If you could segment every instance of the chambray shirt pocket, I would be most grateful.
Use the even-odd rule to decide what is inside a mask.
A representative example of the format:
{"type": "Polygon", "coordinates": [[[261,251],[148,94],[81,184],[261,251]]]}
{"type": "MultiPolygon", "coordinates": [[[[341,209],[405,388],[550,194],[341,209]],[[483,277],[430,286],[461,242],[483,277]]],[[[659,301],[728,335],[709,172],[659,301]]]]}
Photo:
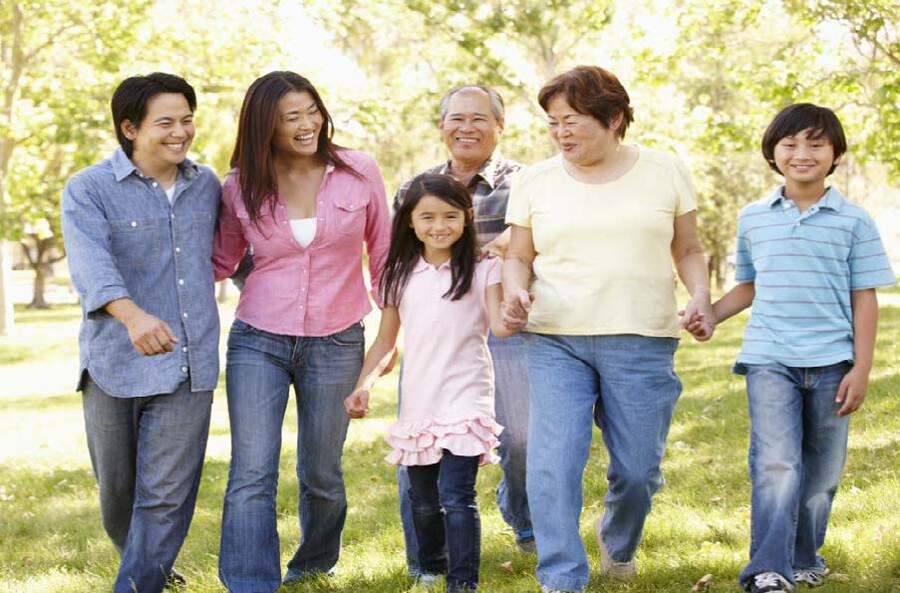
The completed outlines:
{"type": "Polygon", "coordinates": [[[168,229],[166,218],[133,218],[110,221],[110,229],[111,241],[110,248],[119,270],[125,272],[144,271],[155,262],[154,255],[159,253],[165,233],[168,229]]]}

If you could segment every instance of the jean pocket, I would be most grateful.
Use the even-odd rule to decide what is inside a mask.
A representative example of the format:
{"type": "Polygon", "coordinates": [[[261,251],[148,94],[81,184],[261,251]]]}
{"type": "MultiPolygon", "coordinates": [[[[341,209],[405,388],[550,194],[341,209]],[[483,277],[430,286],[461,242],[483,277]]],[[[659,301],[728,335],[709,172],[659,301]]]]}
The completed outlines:
{"type": "Polygon", "coordinates": [[[328,340],[335,345],[346,347],[357,347],[364,344],[364,330],[362,322],[358,322],[343,330],[327,336],[328,340]]]}

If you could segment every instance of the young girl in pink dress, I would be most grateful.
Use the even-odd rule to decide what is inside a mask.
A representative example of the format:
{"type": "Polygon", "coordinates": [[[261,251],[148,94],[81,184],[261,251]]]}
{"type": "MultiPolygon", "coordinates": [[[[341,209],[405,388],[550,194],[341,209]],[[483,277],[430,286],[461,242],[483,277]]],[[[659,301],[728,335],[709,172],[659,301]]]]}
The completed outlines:
{"type": "Polygon", "coordinates": [[[498,258],[479,259],[472,213],[472,199],[464,186],[447,175],[425,174],[415,178],[394,220],[391,244],[381,283],[384,304],[378,336],[367,354],[356,388],[344,402],[348,413],[353,418],[365,417],[371,385],[391,361],[401,323],[404,328],[404,357],[399,418],[389,429],[386,439],[392,448],[387,461],[408,467],[414,524],[419,544],[419,562],[423,572],[422,581],[430,582],[439,574],[446,574],[446,592],[476,591],[480,556],[480,522],[476,501],[475,485],[478,466],[495,460],[492,452],[502,427],[494,421],[494,386],[493,367],[486,339],[488,328],[500,338],[512,334],[501,322],[501,266],[498,258]]]}

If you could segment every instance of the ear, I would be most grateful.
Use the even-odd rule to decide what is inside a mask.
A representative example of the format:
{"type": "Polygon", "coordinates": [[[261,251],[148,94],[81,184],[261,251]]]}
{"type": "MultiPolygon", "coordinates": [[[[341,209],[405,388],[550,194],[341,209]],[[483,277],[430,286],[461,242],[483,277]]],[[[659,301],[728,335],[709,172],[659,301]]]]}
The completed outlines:
{"type": "Polygon", "coordinates": [[[502,133],[504,129],[505,123],[504,119],[499,119],[497,122],[498,131],[498,135],[502,134],[502,133]]]}
{"type": "Polygon", "coordinates": [[[610,122],[609,127],[610,130],[617,133],[623,122],[624,118],[624,113],[621,112],[613,118],[610,122]]]}
{"type": "Polygon", "coordinates": [[[124,119],[121,123],[120,128],[124,136],[128,139],[133,141],[137,135],[137,127],[128,119],[124,119]]]}
{"type": "Polygon", "coordinates": [[[471,208],[466,209],[466,218],[469,220],[474,220],[475,214],[474,207],[469,207],[471,208]]]}

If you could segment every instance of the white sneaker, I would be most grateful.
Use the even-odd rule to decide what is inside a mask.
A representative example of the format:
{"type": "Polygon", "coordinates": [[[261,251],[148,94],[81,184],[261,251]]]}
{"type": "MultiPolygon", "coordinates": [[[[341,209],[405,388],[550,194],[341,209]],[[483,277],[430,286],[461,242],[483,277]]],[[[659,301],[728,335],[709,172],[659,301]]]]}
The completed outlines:
{"type": "Polygon", "coordinates": [[[625,581],[634,579],[637,575],[636,568],[636,563],[633,557],[630,561],[624,562],[616,561],[610,556],[602,539],[601,528],[603,516],[597,519],[595,526],[595,532],[600,552],[601,566],[601,570],[604,575],[619,580],[625,581]]]}
{"type": "Polygon", "coordinates": [[[423,586],[425,588],[431,588],[436,586],[438,581],[439,575],[430,573],[422,573],[416,577],[416,584],[423,586]]]}
{"type": "Polygon", "coordinates": [[[749,593],[789,593],[793,590],[793,586],[781,575],[775,572],[767,572],[754,575],[749,588],[749,593]]]}
{"type": "Polygon", "coordinates": [[[823,585],[825,582],[825,578],[831,571],[827,568],[822,570],[804,569],[795,571],[793,576],[796,583],[801,583],[805,584],[809,587],[817,587],[823,585]]]}

